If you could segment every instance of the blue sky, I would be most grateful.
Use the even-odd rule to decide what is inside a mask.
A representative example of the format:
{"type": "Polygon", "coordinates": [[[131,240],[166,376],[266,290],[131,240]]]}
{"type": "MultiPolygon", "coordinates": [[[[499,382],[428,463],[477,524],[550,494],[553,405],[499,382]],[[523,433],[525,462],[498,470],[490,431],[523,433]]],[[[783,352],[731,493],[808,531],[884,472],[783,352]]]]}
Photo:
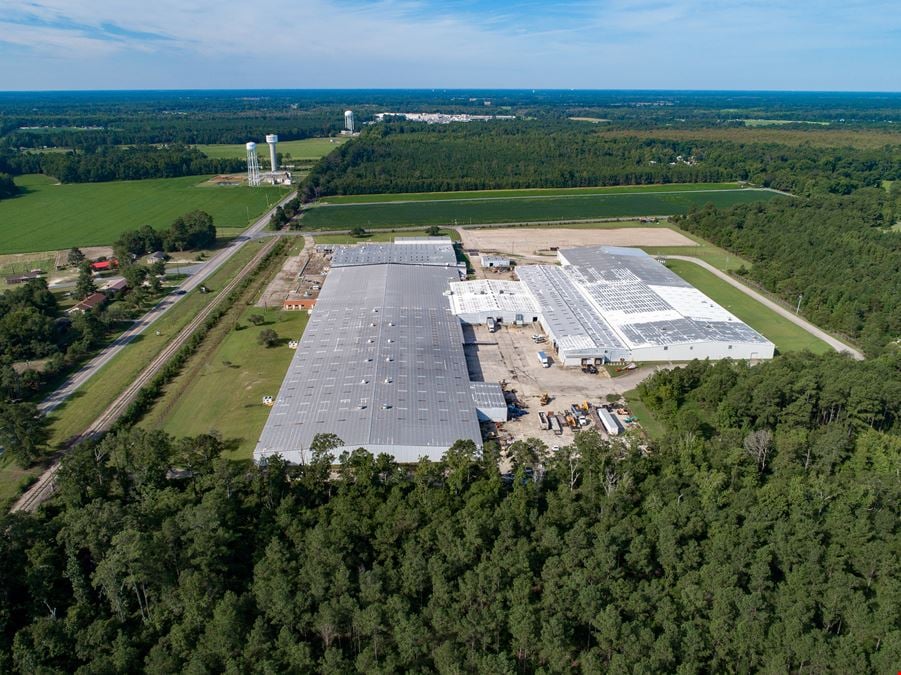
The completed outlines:
{"type": "Polygon", "coordinates": [[[901,11],[897,1],[779,0],[627,0],[540,2],[533,0],[387,0],[372,2],[353,0],[0,0],[0,90],[189,88],[426,87],[740,89],[901,91],[901,11]]]}

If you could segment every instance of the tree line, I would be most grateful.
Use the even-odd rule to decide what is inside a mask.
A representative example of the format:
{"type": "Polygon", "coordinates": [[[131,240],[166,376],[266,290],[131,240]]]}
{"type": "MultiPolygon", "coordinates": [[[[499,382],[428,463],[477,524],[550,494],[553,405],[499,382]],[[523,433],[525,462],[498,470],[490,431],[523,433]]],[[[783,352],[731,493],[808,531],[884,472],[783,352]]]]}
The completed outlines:
{"type": "Polygon", "coordinates": [[[120,180],[135,180],[151,178],[168,178],[194,175],[224,173],[242,171],[245,165],[241,159],[211,159],[195,148],[182,145],[152,146],[145,145],[129,147],[103,146],[89,150],[62,152],[8,154],[4,162],[15,174],[42,173],[53,176],[63,183],[104,182],[120,180]]]}
{"type": "Polygon", "coordinates": [[[878,354],[901,334],[901,234],[891,229],[901,217],[901,190],[895,188],[891,193],[881,189],[860,189],[848,197],[823,196],[807,199],[779,200],[719,209],[709,206],[688,215],[672,219],[681,227],[750,260],[753,264],[750,270],[739,270],[794,305],[800,297],[802,312],[816,324],[845,334],[859,341],[868,355],[878,354]]]}
{"type": "Polygon", "coordinates": [[[635,439],[609,443],[590,430],[553,454],[535,438],[511,446],[512,474],[500,475],[496,448],[459,441],[439,461],[405,467],[361,449],[335,456],[337,437],[317,436],[308,465],[288,466],[276,458],[260,466],[220,458],[226,444],[214,434],[182,439],[132,428],[80,446],[67,455],[57,476],[58,494],[40,514],[5,517],[0,535],[0,666],[4,671],[177,672],[551,672],[798,671],[881,672],[896,668],[901,651],[897,504],[901,498],[896,472],[898,392],[878,394],[884,381],[898,378],[898,354],[868,363],[802,354],[758,366],[698,363],[653,377],[643,390],[647,401],[671,424],[671,433],[648,446],[635,439]],[[856,385],[833,388],[833,370],[842,369],[856,385]]]}
{"type": "Polygon", "coordinates": [[[170,251],[200,250],[214,247],[216,240],[216,230],[212,216],[203,211],[195,210],[179,217],[166,229],[158,230],[149,225],[144,225],[135,230],[129,230],[122,233],[113,245],[114,251],[123,264],[130,262],[132,258],[159,251],[170,251]]]}
{"type": "Polygon", "coordinates": [[[547,120],[535,120],[485,124],[427,125],[401,122],[381,124],[365,129],[361,137],[340,147],[320,161],[299,187],[302,198],[307,202],[322,195],[544,187],[576,187],[659,183],[746,181],[799,194],[844,193],[901,177],[901,155],[898,146],[872,150],[846,148],[829,149],[771,144],[749,144],[704,140],[697,141],[605,136],[577,124],[547,120]]]}

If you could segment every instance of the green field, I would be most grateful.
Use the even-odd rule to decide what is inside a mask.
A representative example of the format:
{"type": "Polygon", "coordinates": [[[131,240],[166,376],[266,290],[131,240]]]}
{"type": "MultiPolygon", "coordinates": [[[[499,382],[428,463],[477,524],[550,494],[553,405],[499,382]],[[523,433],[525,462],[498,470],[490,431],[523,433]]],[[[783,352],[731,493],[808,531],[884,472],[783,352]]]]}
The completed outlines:
{"type": "Polygon", "coordinates": [[[53,179],[42,175],[26,175],[14,179],[27,192],[14,198],[0,201],[0,254],[63,249],[72,247],[111,244],[121,232],[145,224],[161,228],[168,227],[178,216],[198,208],[211,214],[216,225],[226,227],[245,227],[287,193],[283,187],[218,187],[201,184],[206,177],[191,177],[82,184],[56,184],[53,179]]]}
{"type": "Polygon", "coordinates": [[[147,428],[160,428],[177,437],[190,436],[216,431],[232,445],[227,456],[245,460],[250,457],[271,409],[262,404],[263,395],[276,395],[295,351],[284,345],[268,348],[258,345],[257,338],[261,330],[272,328],[284,339],[299,339],[308,321],[308,313],[247,307],[239,320],[240,329],[231,329],[211,354],[198,354],[204,361],[194,369],[190,363],[181,375],[167,387],[166,393],[141,425],[147,428]],[[267,323],[258,327],[246,321],[250,314],[262,314],[267,323]]]}
{"type": "Polygon", "coordinates": [[[536,198],[532,197],[501,199],[425,201],[421,202],[314,206],[303,215],[301,222],[304,228],[315,230],[345,229],[361,226],[367,229],[411,225],[457,225],[492,223],[577,220],[597,218],[631,217],[688,213],[689,209],[710,203],[718,207],[728,207],[736,204],[768,200],[779,197],[776,192],[743,189],[739,190],[716,190],[708,192],[638,193],[536,198]]]}
{"type": "MultiPolygon", "coordinates": [[[[284,158],[297,159],[317,160],[348,140],[341,137],[333,138],[315,138],[298,140],[278,141],[277,150],[284,158]]],[[[246,144],[207,144],[194,146],[210,158],[218,159],[237,158],[246,158],[246,144]]],[[[264,163],[268,168],[268,147],[262,137],[257,143],[257,151],[264,163]]]]}
{"type": "MultiPolygon", "coordinates": [[[[315,235],[314,239],[316,244],[354,244],[370,242],[393,242],[395,237],[410,236],[427,236],[428,232],[424,230],[387,230],[383,229],[368,233],[360,238],[350,234],[325,234],[315,235]]],[[[438,236],[448,236],[454,241],[460,241],[460,235],[455,229],[441,229],[438,236]]]]}
{"type": "Polygon", "coordinates": [[[827,353],[832,349],[825,343],[793,323],[782,317],[744,293],[701,267],[690,262],[678,260],[669,260],[666,265],[684,279],[774,343],[780,352],[798,351],[808,349],[816,353],[827,353]]]}
{"type": "Polygon", "coordinates": [[[501,199],[531,197],[573,197],[589,195],[618,194],[689,192],[719,190],[735,190],[741,187],[739,183],[677,183],[662,185],[639,185],[568,188],[539,188],[438,192],[404,193],[329,196],[321,198],[320,203],[337,204],[354,204],[408,201],[436,201],[482,199],[501,199]]]}

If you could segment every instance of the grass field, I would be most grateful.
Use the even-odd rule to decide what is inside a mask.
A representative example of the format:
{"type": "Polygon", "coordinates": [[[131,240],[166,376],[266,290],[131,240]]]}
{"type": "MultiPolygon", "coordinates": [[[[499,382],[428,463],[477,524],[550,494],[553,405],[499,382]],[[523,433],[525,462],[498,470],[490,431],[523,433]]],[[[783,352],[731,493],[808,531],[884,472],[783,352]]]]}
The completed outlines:
{"type": "Polygon", "coordinates": [[[624,393],[623,397],[627,403],[631,413],[638,421],[640,425],[647,433],[651,439],[659,439],[665,434],[665,428],[663,424],[657,420],[646,405],[641,400],[636,389],[634,389],[624,393]]]}
{"type": "Polygon", "coordinates": [[[434,201],[506,198],[565,196],[569,197],[590,195],[674,192],[688,192],[714,190],[735,190],[741,187],[739,183],[676,183],[678,184],[567,188],[539,188],[441,192],[405,193],[328,196],[321,199],[319,203],[338,204],[355,204],[404,201],[434,201]]]}
{"type": "Polygon", "coordinates": [[[674,272],[700,290],[774,343],[780,352],[798,351],[808,349],[816,353],[825,353],[832,350],[828,345],[793,323],[782,317],[744,293],[697,265],[686,261],[671,260],[666,263],[674,272]]]}
{"type": "Polygon", "coordinates": [[[722,207],[777,198],[777,193],[755,190],[716,190],[708,192],[682,192],[662,194],[638,193],[536,198],[532,197],[520,198],[476,200],[453,200],[381,204],[361,204],[318,206],[307,211],[301,221],[305,229],[319,230],[346,229],[361,226],[367,229],[409,225],[458,225],[490,223],[580,220],[585,219],[680,214],[709,203],[722,207]]]}
{"type": "MultiPolygon", "coordinates": [[[[345,142],[347,138],[338,137],[334,138],[316,138],[299,140],[279,141],[276,149],[284,158],[316,160],[327,154],[345,142]]],[[[210,158],[220,159],[231,158],[246,158],[246,144],[208,144],[194,146],[210,158]]],[[[264,164],[268,167],[268,148],[262,137],[257,143],[257,151],[264,164]]]]}
{"type": "MultiPolygon", "coordinates": [[[[316,244],[353,244],[371,242],[393,242],[395,237],[404,236],[428,236],[427,230],[385,230],[383,229],[372,232],[368,232],[365,236],[357,237],[350,234],[321,234],[313,236],[316,244]]],[[[454,229],[441,229],[438,236],[448,236],[454,241],[460,241],[460,234],[454,229]]]]}
{"type": "Polygon", "coordinates": [[[12,459],[10,455],[3,453],[0,457],[0,508],[5,512],[10,504],[19,494],[27,482],[39,476],[40,470],[36,468],[30,469],[21,469],[12,459]]]}
{"type": "Polygon", "coordinates": [[[145,224],[166,228],[179,216],[191,210],[200,209],[212,215],[216,225],[226,227],[245,227],[285,194],[285,187],[198,187],[207,178],[198,176],[193,177],[100,183],[59,185],[51,178],[39,174],[16,177],[16,183],[27,190],[24,195],[0,201],[0,254],[64,249],[72,247],[111,244],[121,232],[145,224]]]}
{"type": "Polygon", "coordinates": [[[124,349],[71,398],[51,415],[52,429],[51,445],[57,445],[84,430],[89,423],[102,413],[139,373],[198,312],[215,298],[219,289],[258,252],[263,240],[248,243],[213,275],[207,284],[213,293],[204,294],[193,291],[162,316],[153,326],[124,349]],[[154,335],[158,329],[161,335],[154,335]]]}
{"type": "Polygon", "coordinates": [[[284,339],[299,339],[308,321],[308,312],[286,312],[279,309],[264,310],[256,307],[247,307],[239,319],[240,330],[232,329],[211,353],[196,355],[203,360],[194,367],[190,363],[181,375],[167,387],[166,393],[151,413],[140,425],[146,428],[160,428],[175,436],[190,436],[215,431],[231,444],[228,456],[237,459],[249,459],[271,410],[262,404],[263,395],[276,395],[295,351],[284,345],[268,348],[258,345],[257,338],[261,330],[272,328],[284,339]],[[255,326],[246,321],[250,314],[262,314],[266,319],[265,325],[255,326]]]}

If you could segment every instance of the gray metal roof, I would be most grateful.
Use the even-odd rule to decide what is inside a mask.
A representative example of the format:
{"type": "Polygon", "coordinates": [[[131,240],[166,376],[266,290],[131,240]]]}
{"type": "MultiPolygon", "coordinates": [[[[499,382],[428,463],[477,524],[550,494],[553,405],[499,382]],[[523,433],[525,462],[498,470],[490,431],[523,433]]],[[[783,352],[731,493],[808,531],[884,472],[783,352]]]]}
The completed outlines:
{"type": "Polygon", "coordinates": [[[563,266],[536,265],[517,268],[517,274],[541,306],[542,315],[561,348],[575,352],[598,349],[709,342],[736,342],[769,344],[768,340],[643,251],[624,247],[596,246],[559,250],[563,266]]]}
{"type": "Polygon", "coordinates": [[[390,264],[442,266],[457,268],[456,256],[452,243],[448,242],[428,243],[410,243],[401,245],[372,243],[366,244],[339,246],[335,247],[331,263],[331,267],[390,264]]]}
{"type": "Polygon", "coordinates": [[[480,408],[506,408],[507,404],[501,387],[499,383],[489,382],[471,382],[470,385],[473,398],[476,406],[480,408]]]}
{"type": "Polygon", "coordinates": [[[444,294],[449,282],[458,278],[457,270],[427,265],[365,264],[358,266],[332,266],[256,448],[255,459],[278,453],[293,461],[306,461],[306,453],[316,433],[335,433],[348,448],[365,447],[374,452],[386,450],[400,461],[414,461],[424,455],[436,460],[459,438],[482,442],[464,353],[461,325],[451,312],[444,294]]]}
{"type": "Polygon", "coordinates": [[[394,237],[394,243],[403,245],[420,244],[437,245],[448,244],[452,245],[452,241],[450,237],[446,235],[430,236],[398,236],[394,237]]]}

